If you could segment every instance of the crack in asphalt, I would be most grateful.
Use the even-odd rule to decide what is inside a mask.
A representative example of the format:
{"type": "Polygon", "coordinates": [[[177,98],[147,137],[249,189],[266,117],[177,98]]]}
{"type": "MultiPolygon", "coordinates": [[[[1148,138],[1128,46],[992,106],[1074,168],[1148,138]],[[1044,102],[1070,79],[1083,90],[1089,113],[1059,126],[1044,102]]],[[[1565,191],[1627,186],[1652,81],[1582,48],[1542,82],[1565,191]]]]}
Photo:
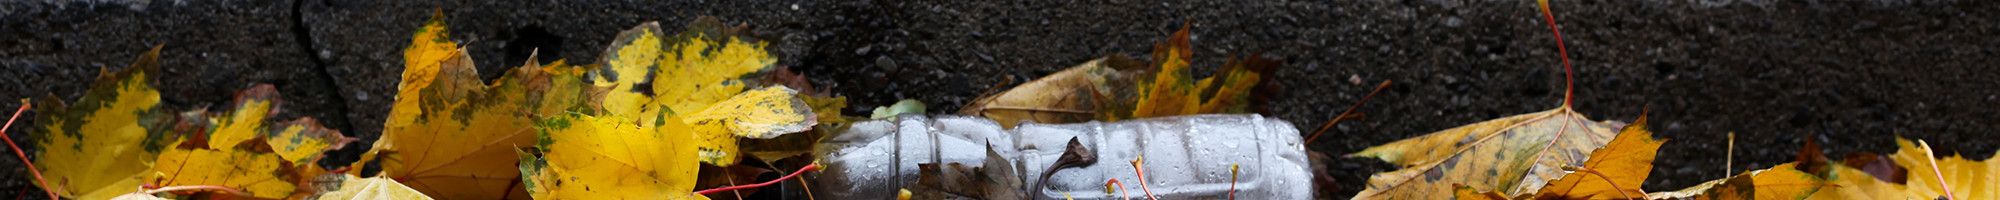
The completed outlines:
{"type": "MultiPolygon", "coordinates": [[[[314,50],[317,49],[314,38],[303,19],[302,5],[308,0],[294,0],[291,9],[291,30],[305,56],[313,63],[320,78],[317,82],[328,86],[333,91],[321,91],[336,94],[339,98],[332,98],[333,103],[337,105],[332,107],[338,114],[325,116],[331,118],[338,117],[337,124],[326,124],[338,129],[352,138],[356,133],[347,115],[351,111],[344,89],[330,72],[328,61],[320,57],[314,50]]],[[[323,122],[336,120],[320,120],[323,122]]]]}

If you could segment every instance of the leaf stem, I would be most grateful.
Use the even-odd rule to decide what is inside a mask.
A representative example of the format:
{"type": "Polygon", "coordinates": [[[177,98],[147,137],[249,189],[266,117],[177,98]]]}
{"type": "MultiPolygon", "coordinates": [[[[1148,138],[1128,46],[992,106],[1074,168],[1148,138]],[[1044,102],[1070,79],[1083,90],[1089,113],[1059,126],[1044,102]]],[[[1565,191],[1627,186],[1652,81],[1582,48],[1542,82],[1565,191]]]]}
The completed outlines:
{"type": "Polygon", "coordinates": [[[1926,155],[1925,161],[1928,163],[1934,175],[1937,179],[1940,187],[1943,191],[1945,193],[1946,199],[1950,199],[1954,200],[1956,199],[1950,187],[1944,178],[1935,161],[1936,159],[1936,155],[1928,144],[1922,140],[1918,140],[1918,143],[1926,155]]]}
{"type": "Polygon", "coordinates": [[[698,195],[705,195],[713,193],[736,190],[762,187],[782,182],[782,181],[793,178],[805,172],[815,170],[820,167],[818,163],[812,163],[788,175],[769,181],[761,183],[746,185],[739,185],[703,190],[695,192],[698,195]]]}
{"type": "Polygon", "coordinates": [[[1735,132],[1729,132],[1727,136],[1728,144],[1725,157],[1725,173],[1723,174],[1726,178],[1729,174],[1733,174],[1733,163],[1734,141],[1736,137],[1735,132]]]}
{"type": "Polygon", "coordinates": [[[1548,25],[1554,35],[1559,51],[1559,55],[1564,66],[1565,70],[1565,75],[1566,87],[1563,105],[1565,107],[1571,106],[1574,95],[1574,87],[1573,68],[1567,55],[1567,52],[1560,32],[1547,0],[1538,0],[1539,4],[1548,25]]]}
{"type": "Polygon", "coordinates": [[[1120,182],[1115,178],[1110,178],[1106,183],[1107,189],[1107,193],[1112,190],[1116,190],[1123,194],[1123,200],[1129,200],[1130,198],[1129,192],[1123,190],[1123,186],[1121,182],[1120,182]],[[1110,187],[1114,185],[1117,187],[1110,187]]]}
{"type": "Polygon", "coordinates": [[[1130,162],[1134,167],[1140,181],[1142,189],[1146,196],[1150,200],[1157,200],[1158,198],[1152,193],[1150,191],[1149,185],[1144,172],[1143,164],[1144,158],[1142,154],[1136,159],[1130,162]]]}
{"type": "Polygon", "coordinates": [[[57,194],[53,190],[49,189],[55,186],[48,184],[40,171],[36,167],[31,160],[26,157],[23,150],[15,144],[15,142],[5,133],[18,118],[23,113],[31,107],[31,102],[26,99],[21,99],[22,104],[7,121],[4,126],[0,126],[0,139],[3,139],[11,149],[28,169],[34,177],[37,182],[42,185],[46,194],[52,199],[59,199],[57,194]]]}
{"type": "Polygon", "coordinates": [[[1306,139],[1307,144],[1310,144],[1327,131],[1339,122],[1349,118],[1356,109],[1367,102],[1373,97],[1391,84],[1393,80],[1384,80],[1370,92],[1348,108],[1348,109],[1321,125],[1319,129],[1306,139]]]}

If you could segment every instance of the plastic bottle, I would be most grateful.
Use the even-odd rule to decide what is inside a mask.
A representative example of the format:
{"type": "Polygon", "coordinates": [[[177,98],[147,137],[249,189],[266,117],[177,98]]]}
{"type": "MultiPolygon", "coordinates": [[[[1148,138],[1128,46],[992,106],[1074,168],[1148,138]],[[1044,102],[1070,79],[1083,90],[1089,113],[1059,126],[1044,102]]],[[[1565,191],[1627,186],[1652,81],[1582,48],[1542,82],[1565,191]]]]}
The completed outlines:
{"type": "Polygon", "coordinates": [[[915,115],[902,115],[899,119],[858,122],[845,131],[821,142],[814,151],[826,169],[817,173],[813,187],[815,196],[834,199],[894,199],[901,188],[910,188],[917,180],[918,164],[956,162],[978,167],[985,162],[985,144],[992,144],[996,153],[1012,162],[1025,194],[1032,199],[1065,199],[1065,194],[1074,199],[1121,199],[1128,193],[1135,198],[1143,198],[1144,192],[1131,161],[1143,155],[1146,181],[1154,195],[1163,199],[1227,199],[1231,189],[1232,164],[1240,168],[1234,187],[1237,199],[1308,199],[1313,197],[1310,167],[1297,129],[1285,121],[1253,115],[1200,115],[1134,120],[1109,123],[1095,122],[1068,124],[1024,124],[1009,131],[983,118],[952,116],[932,118],[915,115]],[[1057,169],[1044,188],[1032,188],[1062,153],[1071,138],[1076,138],[1096,156],[1097,162],[1083,167],[1057,169]],[[1106,193],[1106,182],[1114,178],[1123,183],[1122,192],[1106,193]]]}

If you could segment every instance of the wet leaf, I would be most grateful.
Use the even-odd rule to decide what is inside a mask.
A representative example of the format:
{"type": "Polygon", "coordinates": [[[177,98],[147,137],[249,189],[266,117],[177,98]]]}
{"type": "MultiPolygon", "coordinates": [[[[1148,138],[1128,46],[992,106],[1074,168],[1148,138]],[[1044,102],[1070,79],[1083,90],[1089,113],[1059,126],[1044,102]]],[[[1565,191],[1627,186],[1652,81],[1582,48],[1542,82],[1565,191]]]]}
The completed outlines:
{"type": "Polygon", "coordinates": [[[132,192],[141,185],[142,174],[152,166],[151,162],[175,140],[159,127],[172,122],[172,116],[156,107],[160,104],[159,93],[149,83],[158,70],[157,58],[161,48],[157,46],[139,58],[130,66],[116,73],[101,72],[98,78],[74,105],[65,105],[53,96],[42,98],[39,103],[37,125],[32,133],[40,150],[34,154],[36,168],[43,170],[49,184],[42,187],[65,197],[85,199],[106,199],[132,192]]]}
{"type": "Polygon", "coordinates": [[[1461,184],[1482,191],[1498,191],[1509,196],[1537,192],[1552,179],[1565,175],[1562,166],[1582,166],[1590,158],[1589,154],[1611,141],[1616,134],[1611,130],[1620,126],[1613,122],[1593,122],[1565,106],[1549,111],[1519,115],[1462,126],[1366,149],[1346,156],[1377,158],[1406,168],[1395,171],[1375,174],[1369,179],[1368,188],[1357,195],[1358,199],[1435,199],[1448,198],[1456,189],[1452,184],[1461,184]]]}

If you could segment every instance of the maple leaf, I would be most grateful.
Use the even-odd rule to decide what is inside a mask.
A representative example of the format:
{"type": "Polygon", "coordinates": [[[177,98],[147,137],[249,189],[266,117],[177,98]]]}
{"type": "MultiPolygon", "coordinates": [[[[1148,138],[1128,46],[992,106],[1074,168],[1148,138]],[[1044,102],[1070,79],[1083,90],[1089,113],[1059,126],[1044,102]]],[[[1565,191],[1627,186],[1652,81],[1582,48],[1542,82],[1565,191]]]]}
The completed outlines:
{"type": "Polygon", "coordinates": [[[699,167],[696,145],[691,142],[694,136],[689,127],[679,123],[666,123],[660,128],[631,123],[629,119],[619,116],[598,116],[576,115],[567,117],[549,119],[542,123],[543,144],[537,146],[539,152],[522,152],[517,155],[523,161],[519,168],[530,194],[537,199],[584,199],[599,198],[622,199],[706,199],[692,193],[699,167]]]}
{"type": "MultiPolygon", "coordinates": [[[[531,63],[513,69],[492,84],[481,83],[471,58],[456,42],[451,41],[441,12],[417,30],[404,53],[405,67],[400,87],[381,137],[370,151],[363,154],[362,160],[381,163],[382,174],[432,196],[451,199],[493,199],[524,196],[526,191],[520,188],[513,147],[535,145],[534,118],[559,115],[568,112],[587,112],[586,100],[590,91],[582,76],[585,70],[555,62],[547,66],[531,63]]],[[[355,169],[368,162],[355,162],[355,169]]]]}
{"type": "MultiPolygon", "coordinates": [[[[1610,130],[1620,126],[1613,122],[1592,123],[1589,119],[1571,110],[1574,84],[1567,86],[1563,104],[1556,109],[1538,113],[1519,115],[1472,124],[1369,148],[1347,156],[1377,158],[1406,168],[1395,171],[1375,174],[1370,177],[1367,189],[1356,195],[1355,199],[1440,199],[1468,187],[1477,191],[1494,191],[1505,196],[1517,196],[1535,193],[1552,180],[1564,176],[1564,167],[1580,166],[1592,157],[1588,154],[1603,146],[1616,135],[1610,130]]],[[[1566,51],[1546,1],[1540,1],[1545,20],[1555,34],[1565,69],[1570,69],[1566,51]]]]}
{"type": "Polygon", "coordinates": [[[1592,152],[1581,167],[1565,168],[1569,172],[1556,179],[1551,180],[1537,191],[1518,195],[1512,198],[1498,192],[1481,192],[1476,188],[1462,184],[1454,184],[1457,199],[1637,199],[1647,196],[1638,187],[1650,173],[1657,150],[1666,141],[1653,138],[1651,132],[1646,130],[1647,119],[1643,116],[1633,123],[1622,128],[1618,135],[1603,147],[1592,152]]]}
{"type": "Polygon", "coordinates": [[[1593,151],[1580,170],[1575,170],[1555,180],[1551,181],[1537,192],[1537,196],[1571,199],[1591,199],[1644,197],[1645,193],[1638,188],[1651,172],[1652,164],[1658,149],[1666,141],[1659,139],[1655,139],[1650,131],[1645,130],[1647,126],[1647,119],[1642,116],[1633,123],[1622,128],[1618,135],[1603,147],[1593,151]]]}
{"type": "Polygon", "coordinates": [[[646,23],[620,34],[606,52],[601,68],[592,72],[594,86],[606,89],[589,103],[601,106],[603,112],[570,114],[540,120],[535,126],[541,138],[533,150],[518,152],[520,172],[530,195],[539,198],[707,199],[692,192],[698,180],[701,163],[731,167],[740,158],[737,138],[766,139],[809,129],[817,123],[813,108],[843,104],[799,97],[797,91],[781,85],[754,87],[746,76],[766,69],[776,61],[762,50],[764,44],[745,42],[722,29],[718,19],[703,17],[690,24],[689,31],[667,40],[660,36],[657,23],[646,23]]]}
{"type": "Polygon", "coordinates": [[[267,126],[265,122],[275,111],[277,93],[272,85],[264,84],[239,92],[230,111],[211,117],[199,110],[184,114],[180,127],[192,127],[192,129],[176,129],[183,137],[174,145],[160,154],[145,183],[160,186],[182,186],[195,185],[218,186],[238,190],[243,194],[231,194],[259,198],[284,198],[294,193],[297,185],[305,177],[295,172],[302,166],[312,166],[318,152],[323,152],[342,139],[337,132],[327,133],[321,132],[309,139],[304,130],[326,130],[313,122],[286,123],[282,126],[267,126]],[[301,143],[318,143],[302,150],[299,146],[289,146],[291,153],[306,152],[304,157],[288,158],[277,152],[267,136],[283,137],[297,140],[301,143]]]}
{"type": "MultiPolygon", "coordinates": [[[[1936,158],[1925,143],[1899,138],[1897,142],[1900,147],[1898,151],[1889,157],[1896,167],[1908,169],[1908,178],[1904,181],[1892,181],[1887,177],[1878,178],[1878,173],[1846,165],[1838,165],[1823,159],[1804,159],[1701,184],[1677,191],[1653,193],[1649,195],[1657,198],[1710,199],[1773,199],[1777,198],[1794,199],[1993,199],[2000,187],[1990,183],[1999,181],[1993,173],[2000,170],[2000,159],[1989,159],[1985,161],[1975,161],[1956,156],[1936,158]]],[[[1802,149],[1802,154],[1818,154],[1818,148],[1809,142],[1806,148],[1802,149]]],[[[1881,174],[1897,176],[1902,174],[1881,174]]]]}
{"type": "Polygon", "coordinates": [[[87,199],[106,199],[131,192],[141,184],[140,175],[153,165],[148,162],[157,157],[174,139],[159,128],[170,122],[172,117],[157,107],[160,102],[159,93],[151,85],[150,81],[159,69],[157,60],[161,47],[157,46],[141,56],[130,66],[116,73],[101,71],[97,79],[74,105],[66,105],[51,95],[43,98],[36,104],[45,105],[37,109],[38,118],[32,138],[36,138],[40,150],[34,154],[36,168],[42,169],[49,182],[43,188],[65,197],[87,199]]]}
{"type": "MultiPolygon", "coordinates": [[[[1115,95],[1112,91],[1122,91],[1136,87],[1137,77],[1150,71],[1144,62],[1121,56],[1110,56],[1093,60],[1013,87],[1004,92],[986,95],[959,109],[959,114],[981,116],[992,120],[1005,127],[1012,127],[1023,121],[1043,123],[1067,123],[1080,122],[1096,119],[1100,107],[1107,107],[1111,105],[1098,105],[1121,100],[1107,95],[1115,95]]],[[[1131,112],[1127,110],[1121,113],[1131,112]]]]}
{"type": "Polygon", "coordinates": [[[1215,76],[1198,79],[1193,78],[1190,58],[1192,54],[1189,26],[1185,25],[1167,40],[1154,46],[1151,64],[1118,56],[1111,56],[1091,61],[1023,84],[1003,92],[986,95],[960,109],[960,114],[984,116],[1010,128],[1021,120],[1045,123],[1068,123],[1092,120],[1115,121],[1127,119],[1213,113],[1249,113],[1271,89],[1268,74],[1280,64],[1255,54],[1239,58],[1230,58],[1215,76]]]}
{"type": "Polygon", "coordinates": [[[1940,158],[1932,154],[1927,144],[1898,137],[1897,143],[1900,147],[1898,151],[1890,156],[1891,160],[1909,170],[1909,175],[1906,192],[1914,197],[1929,199],[1946,196],[1946,191],[1951,191],[1954,199],[2000,199],[2000,159],[1988,158],[1983,161],[1970,160],[1958,155],[1940,158]]]}
{"type": "Polygon", "coordinates": [[[1400,199],[1424,199],[1447,198],[1455,188],[1452,184],[1461,184],[1487,191],[1501,191],[1505,194],[1522,194],[1536,192],[1550,180],[1564,175],[1562,166],[1582,166],[1590,158],[1588,154],[1609,142],[1616,134],[1610,130],[1620,126],[1612,122],[1592,122],[1564,106],[1548,111],[1514,116],[1467,125],[1369,148],[1346,156],[1376,158],[1406,168],[1371,176],[1367,189],[1357,195],[1357,199],[1381,198],[1400,199]]]}
{"type": "Polygon", "coordinates": [[[1120,110],[1104,111],[1114,116],[1101,116],[1100,120],[1111,121],[1126,119],[1209,113],[1240,113],[1249,111],[1250,99],[1261,94],[1253,95],[1266,79],[1260,74],[1268,74],[1278,64],[1255,54],[1242,58],[1230,58],[1216,77],[1208,77],[1197,80],[1193,79],[1190,66],[1192,54],[1189,25],[1183,25],[1181,29],[1173,34],[1168,40],[1155,46],[1152,65],[1158,66],[1150,80],[1142,76],[1136,102],[1127,116],[1120,110]]]}
{"type": "Polygon", "coordinates": [[[326,151],[339,149],[356,140],[342,135],[336,130],[329,129],[321,125],[315,120],[309,117],[281,123],[274,127],[281,129],[266,135],[265,143],[282,158],[295,164],[313,164],[322,157],[326,151]]]}
{"type": "Polygon", "coordinates": [[[734,165],[740,158],[737,137],[765,139],[808,129],[817,122],[809,104],[796,97],[798,92],[781,86],[772,86],[753,91],[750,75],[770,69],[777,60],[763,50],[766,43],[745,41],[713,17],[702,17],[689,24],[688,31],[664,38],[657,23],[646,23],[621,33],[604,54],[603,69],[597,70],[595,84],[610,91],[602,96],[600,104],[607,114],[635,120],[639,124],[673,123],[659,120],[673,118],[692,125],[702,162],[722,166],[734,165]],[[668,115],[672,117],[637,117],[637,116],[668,115]]]}

